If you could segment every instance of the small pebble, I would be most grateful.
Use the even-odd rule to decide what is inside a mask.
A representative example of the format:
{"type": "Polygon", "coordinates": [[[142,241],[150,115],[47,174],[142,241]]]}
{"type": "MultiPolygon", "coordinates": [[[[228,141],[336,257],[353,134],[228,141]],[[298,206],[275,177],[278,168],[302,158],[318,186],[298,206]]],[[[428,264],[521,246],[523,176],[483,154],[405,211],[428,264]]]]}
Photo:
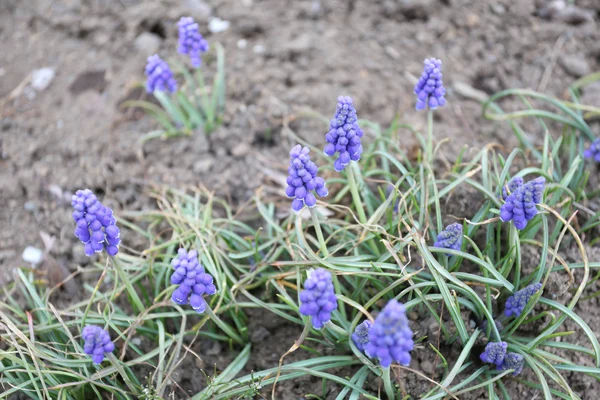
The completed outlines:
{"type": "Polygon", "coordinates": [[[43,259],[43,254],[42,250],[39,249],[32,246],[27,246],[24,250],[22,254],[22,259],[27,263],[35,265],[40,264],[43,259]]]}
{"type": "Polygon", "coordinates": [[[230,28],[230,21],[224,20],[217,17],[213,17],[209,22],[208,29],[213,33],[217,33],[225,31],[230,28]]]}
{"type": "Polygon", "coordinates": [[[47,67],[32,71],[32,78],[31,85],[36,91],[40,92],[46,89],[51,83],[55,76],[55,71],[51,68],[47,67]]]}

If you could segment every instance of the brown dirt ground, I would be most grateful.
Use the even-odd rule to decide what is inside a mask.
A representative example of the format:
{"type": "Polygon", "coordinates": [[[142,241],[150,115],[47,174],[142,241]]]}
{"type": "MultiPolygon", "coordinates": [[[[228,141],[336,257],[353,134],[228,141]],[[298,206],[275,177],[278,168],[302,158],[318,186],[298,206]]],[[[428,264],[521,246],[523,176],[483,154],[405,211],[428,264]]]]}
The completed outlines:
{"type": "MultiPolygon", "coordinates": [[[[143,194],[148,182],[205,185],[236,203],[246,200],[264,180],[264,164],[283,166],[291,140],[281,133],[283,118],[307,107],[331,115],[337,94],[353,95],[360,117],[387,125],[395,115],[419,129],[425,125],[424,115],[414,112],[412,89],[425,57],[434,56],[443,59],[449,105],[436,114],[436,137],[452,139],[444,152],[450,160],[464,144],[478,145],[495,141],[510,148],[515,142],[504,125],[495,125],[481,118],[480,104],[464,95],[464,84],[488,94],[507,88],[532,88],[560,97],[569,83],[581,75],[600,68],[600,4],[596,0],[576,1],[582,12],[566,15],[551,8],[551,1],[470,0],[327,0],[214,0],[148,0],[3,0],[0,4],[0,258],[0,283],[11,279],[13,269],[22,264],[21,253],[27,245],[44,248],[38,232],[43,231],[57,237],[52,255],[68,270],[88,262],[71,231],[69,195],[83,187],[91,188],[114,210],[152,208],[152,202],[143,194]],[[142,79],[146,56],[156,51],[167,58],[176,56],[176,20],[183,15],[193,15],[200,23],[207,40],[224,44],[227,54],[227,109],[223,126],[208,139],[202,135],[165,141],[155,140],[141,148],[136,142],[142,134],[154,129],[151,121],[137,113],[122,112],[120,102],[141,95],[132,86],[142,79]],[[56,76],[47,89],[37,93],[28,85],[31,71],[44,67],[55,68],[56,76]],[[212,15],[232,22],[226,32],[210,34],[205,25],[212,15]]],[[[297,335],[291,326],[274,325],[267,334],[282,341],[258,341],[254,366],[270,367],[289,346],[287,339],[297,335]]],[[[287,383],[281,398],[296,398],[307,392],[320,393],[320,381],[287,383]]],[[[600,385],[595,381],[575,375],[567,377],[583,399],[595,398],[600,385]]],[[[292,126],[302,138],[317,144],[323,139],[323,127],[313,123],[296,123],[292,126]]],[[[423,351],[410,366],[415,369],[430,370],[432,354],[423,351]]],[[[405,375],[407,389],[421,392],[423,382],[405,375]]],[[[515,387],[515,398],[535,398],[537,391],[515,387]]],[[[588,321],[596,332],[600,329],[600,315],[593,313],[588,321]]],[[[227,356],[207,356],[205,363],[227,363],[227,356]]],[[[600,98],[600,88],[596,87],[583,94],[593,101],[600,98]]],[[[589,300],[580,307],[596,310],[597,300],[589,300]]]]}

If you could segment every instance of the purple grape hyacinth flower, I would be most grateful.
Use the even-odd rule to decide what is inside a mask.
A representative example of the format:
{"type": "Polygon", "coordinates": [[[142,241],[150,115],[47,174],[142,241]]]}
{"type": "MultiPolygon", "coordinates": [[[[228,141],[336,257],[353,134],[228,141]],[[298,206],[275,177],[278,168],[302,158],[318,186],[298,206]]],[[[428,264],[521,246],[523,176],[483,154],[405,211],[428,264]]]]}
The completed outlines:
{"type": "Polygon", "coordinates": [[[445,97],[446,91],[443,85],[441,68],[442,70],[442,64],[441,60],[434,58],[424,59],[424,70],[414,89],[414,93],[417,95],[416,110],[422,110],[429,106],[429,109],[434,110],[445,105],[446,103],[445,97]]]}
{"type": "Polygon", "coordinates": [[[389,301],[377,317],[374,322],[369,332],[369,341],[365,348],[366,354],[372,358],[379,358],[381,366],[385,368],[389,367],[393,361],[397,361],[400,365],[409,366],[411,359],[410,351],[414,348],[413,333],[409,325],[404,305],[394,299],[389,301]]]}
{"type": "Polygon", "coordinates": [[[152,93],[155,91],[168,91],[172,93],[177,92],[177,83],[169,66],[166,61],[162,60],[156,53],[147,59],[147,64],[145,70],[145,74],[147,77],[146,89],[148,93],[152,93]]]}
{"type": "Polygon", "coordinates": [[[292,202],[292,207],[294,211],[299,212],[305,205],[312,209],[316,204],[316,197],[310,192],[314,190],[320,197],[326,197],[328,193],[324,180],[317,176],[318,168],[315,163],[310,160],[309,149],[298,144],[291,149],[290,154],[290,165],[288,169],[288,173],[286,193],[287,197],[295,199],[292,202]]]}
{"type": "Polygon", "coordinates": [[[334,290],[331,273],[323,268],[318,268],[309,273],[307,278],[304,282],[304,289],[300,294],[300,299],[301,305],[299,311],[303,315],[312,317],[312,324],[315,329],[321,329],[325,323],[331,319],[331,314],[337,307],[337,297],[334,290]]]}
{"type": "Polygon", "coordinates": [[[516,177],[512,178],[506,186],[503,186],[502,190],[503,192],[503,197],[502,195],[503,200],[506,200],[509,195],[513,193],[520,187],[524,184],[524,181],[522,177],[516,177]],[[508,187],[508,192],[507,190],[508,187]]]}
{"type": "Polygon", "coordinates": [[[330,129],[325,138],[328,144],[324,147],[324,154],[331,157],[338,153],[340,154],[334,163],[334,168],[337,172],[341,172],[351,161],[359,161],[363,150],[361,142],[364,133],[357,123],[357,114],[351,98],[347,96],[338,96],[336,110],[333,118],[330,122],[330,129]]]}
{"type": "Polygon", "coordinates": [[[216,294],[216,288],[213,282],[213,277],[207,273],[199,262],[197,251],[193,250],[188,252],[183,248],[179,248],[177,257],[172,260],[171,264],[175,270],[171,277],[171,283],[179,286],[172,294],[172,301],[180,305],[185,305],[189,302],[193,309],[199,313],[203,313],[206,309],[207,304],[203,297],[204,294],[211,295],[216,294]]]}
{"type": "MultiPolygon", "coordinates": [[[[459,251],[461,248],[463,236],[463,228],[461,224],[457,223],[454,223],[447,226],[443,231],[439,233],[435,242],[434,243],[434,247],[450,249],[459,251]]],[[[451,256],[450,254],[446,254],[447,256],[451,256]]]]}
{"type": "Polygon", "coordinates": [[[504,313],[506,317],[514,316],[519,317],[532,296],[539,291],[542,287],[542,283],[534,283],[518,291],[512,295],[506,300],[504,313]]]}
{"type": "Polygon", "coordinates": [[[364,352],[366,346],[369,342],[369,333],[372,326],[372,321],[366,320],[360,324],[356,327],[351,337],[353,342],[360,352],[364,352]]]}
{"type": "Polygon", "coordinates": [[[545,185],[545,177],[539,177],[516,188],[506,199],[500,210],[500,218],[504,223],[512,220],[516,228],[520,230],[524,229],[529,221],[537,215],[538,211],[535,205],[542,202],[543,193],[545,185]]]}
{"type": "Polygon", "coordinates": [[[178,23],[179,38],[178,39],[178,52],[183,55],[187,55],[190,57],[191,63],[194,68],[199,68],[202,62],[201,58],[201,54],[207,51],[209,47],[207,42],[200,33],[198,24],[194,21],[192,17],[182,17],[178,23]]]}
{"type": "Polygon", "coordinates": [[[592,143],[589,148],[584,151],[584,157],[587,158],[591,158],[595,161],[600,163],[600,138],[596,138],[592,143]]]}
{"type": "Polygon", "coordinates": [[[524,356],[517,353],[510,352],[505,355],[502,365],[497,366],[497,370],[506,370],[515,369],[511,376],[517,376],[522,372],[524,365],[524,356]]]}
{"type": "Polygon", "coordinates": [[[84,340],[84,352],[88,355],[92,356],[92,360],[95,364],[99,364],[105,359],[105,353],[112,353],[115,347],[108,332],[100,327],[95,325],[86,325],[82,332],[82,337],[84,340]]]}
{"type": "Polygon", "coordinates": [[[110,256],[115,256],[118,252],[118,247],[121,241],[120,236],[120,230],[116,225],[116,221],[110,208],[104,207],[90,189],[79,190],[72,197],[72,205],[74,210],[72,214],[76,224],[75,234],[78,238],[85,246],[85,254],[90,257],[96,252],[100,252],[105,249],[110,256]]]}
{"type": "Polygon", "coordinates": [[[492,363],[499,367],[504,361],[508,347],[506,342],[489,342],[485,348],[485,352],[481,353],[480,358],[483,362],[488,363],[492,363]]]}

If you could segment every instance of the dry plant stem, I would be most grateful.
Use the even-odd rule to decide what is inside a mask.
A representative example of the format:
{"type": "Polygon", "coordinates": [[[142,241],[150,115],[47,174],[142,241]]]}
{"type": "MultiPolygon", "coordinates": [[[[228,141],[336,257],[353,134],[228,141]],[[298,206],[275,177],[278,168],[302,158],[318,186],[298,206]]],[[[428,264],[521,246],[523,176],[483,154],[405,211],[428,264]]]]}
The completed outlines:
{"type": "Polygon", "coordinates": [[[277,373],[272,389],[272,399],[275,399],[275,395],[276,385],[279,378],[281,374],[281,369],[283,362],[284,358],[289,354],[297,350],[304,340],[308,335],[310,331],[310,322],[304,325],[304,329],[300,336],[294,343],[288,351],[282,355],[279,361],[277,373]]]}
{"type": "Polygon", "coordinates": [[[317,235],[317,237],[323,257],[326,258],[329,256],[328,250],[324,239],[319,220],[318,211],[317,213],[316,208],[312,207],[314,208],[309,208],[312,217],[313,225],[317,235]]]}
{"type": "Polygon", "coordinates": [[[385,367],[387,368],[383,368],[382,378],[383,378],[385,393],[386,391],[386,395],[389,400],[394,400],[395,398],[393,386],[391,382],[390,373],[390,367],[385,367]]]}

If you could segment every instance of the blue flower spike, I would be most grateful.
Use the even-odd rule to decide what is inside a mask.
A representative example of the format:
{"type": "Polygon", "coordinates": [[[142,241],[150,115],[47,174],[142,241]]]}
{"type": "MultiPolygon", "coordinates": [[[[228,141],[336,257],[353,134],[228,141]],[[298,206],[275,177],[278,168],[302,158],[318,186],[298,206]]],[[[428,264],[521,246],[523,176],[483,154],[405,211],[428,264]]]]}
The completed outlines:
{"type": "Polygon", "coordinates": [[[331,273],[323,268],[319,268],[308,272],[308,277],[304,282],[304,289],[300,294],[300,299],[301,305],[299,310],[302,315],[311,317],[312,324],[315,329],[321,329],[331,318],[331,314],[337,307],[337,297],[334,290],[331,273]]]}
{"type": "Polygon", "coordinates": [[[191,63],[194,68],[199,68],[201,65],[201,54],[207,52],[209,47],[208,43],[199,32],[199,27],[192,17],[182,17],[178,23],[178,52],[183,55],[187,55],[190,57],[191,63]]]}
{"type": "Polygon", "coordinates": [[[376,318],[369,332],[369,341],[365,348],[365,353],[372,358],[378,358],[382,367],[388,368],[394,360],[404,366],[409,366],[411,359],[410,351],[414,349],[413,333],[409,325],[404,305],[394,299],[389,301],[376,318]]]}
{"type": "Polygon", "coordinates": [[[504,313],[506,317],[514,316],[519,317],[532,296],[539,291],[542,287],[542,283],[534,283],[518,291],[512,295],[506,300],[504,313]]]}
{"type": "Polygon", "coordinates": [[[177,91],[177,83],[169,66],[166,61],[162,60],[157,54],[150,56],[147,60],[147,64],[145,70],[145,74],[147,77],[146,89],[148,93],[154,93],[155,91],[168,92],[173,93],[177,91]]]}
{"type": "Polygon", "coordinates": [[[417,95],[416,110],[422,110],[428,107],[430,110],[434,110],[445,105],[446,103],[445,97],[446,91],[443,85],[442,76],[442,64],[441,60],[434,58],[430,58],[424,60],[424,70],[414,89],[414,93],[417,95]]]}
{"type": "Polygon", "coordinates": [[[216,288],[213,282],[213,277],[204,270],[198,259],[198,254],[194,249],[188,252],[183,248],[179,248],[177,257],[172,260],[171,264],[175,270],[171,277],[171,283],[179,285],[172,294],[172,301],[180,305],[190,304],[195,311],[202,314],[206,309],[207,304],[203,297],[204,294],[211,295],[216,294],[216,288]]]}
{"type": "Polygon", "coordinates": [[[504,222],[508,222],[512,220],[516,228],[520,230],[524,229],[527,225],[528,221],[532,220],[536,216],[538,212],[536,205],[542,202],[543,194],[546,182],[544,177],[539,177],[516,188],[506,199],[500,210],[500,219],[504,222]]]}
{"type": "Polygon", "coordinates": [[[105,353],[112,353],[115,347],[108,332],[100,327],[95,325],[86,325],[82,332],[82,337],[84,341],[84,352],[92,357],[92,361],[96,364],[101,364],[105,357],[105,353]]]}
{"type": "Polygon", "coordinates": [[[334,164],[334,168],[337,172],[341,172],[351,161],[359,161],[363,150],[361,139],[363,136],[363,132],[358,123],[357,113],[351,98],[347,96],[338,96],[336,110],[333,118],[330,122],[330,129],[325,137],[327,144],[324,149],[324,154],[332,158],[336,153],[340,153],[334,164]]]}
{"type": "Polygon", "coordinates": [[[489,342],[485,348],[485,352],[481,353],[480,358],[483,362],[488,363],[494,363],[497,367],[502,365],[504,361],[507,351],[507,347],[508,347],[506,342],[489,342]]]}
{"type": "Polygon", "coordinates": [[[510,194],[514,193],[516,190],[524,184],[524,181],[522,177],[514,177],[507,185],[503,187],[503,200],[506,200],[510,194]]]}
{"type": "Polygon", "coordinates": [[[85,246],[85,254],[91,257],[94,253],[101,252],[105,249],[110,256],[115,256],[118,252],[118,248],[121,242],[119,229],[116,225],[116,221],[110,208],[104,207],[90,189],[79,190],[72,197],[71,203],[74,210],[72,216],[76,223],[75,235],[85,246]]]}
{"type": "Polygon", "coordinates": [[[329,194],[324,180],[317,176],[318,168],[315,163],[310,160],[309,149],[298,144],[291,149],[290,154],[290,164],[288,171],[286,194],[289,198],[293,198],[292,205],[292,209],[297,212],[301,211],[305,205],[312,209],[316,204],[316,198],[312,191],[315,191],[318,196],[325,197],[329,194]]]}
{"type": "Polygon", "coordinates": [[[360,352],[364,352],[366,346],[369,342],[369,333],[372,326],[372,321],[366,320],[360,324],[356,327],[351,337],[353,342],[360,352]]]}
{"type": "Polygon", "coordinates": [[[592,143],[589,148],[584,151],[584,157],[593,159],[595,161],[600,163],[600,138],[596,138],[592,143]]]}
{"type": "Polygon", "coordinates": [[[511,376],[517,376],[522,372],[524,365],[524,356],[520,354],[510,352],[505,355],[503,363],[499,366],[497,366],[497,370],[506,370],[515,369],[511,376]]]}
{"type": "MultiPolygon", "coordinates": [[[[447,226],[443,231],[439,233],[435,242],[434,243],[434,247],[450,249],[459,251],[461,248],[463,236],[463,228],[461,224],[457,223],[454,223],[447,226]]],[[[451,256],[449,253],[447,256],[451,256]]]]}

